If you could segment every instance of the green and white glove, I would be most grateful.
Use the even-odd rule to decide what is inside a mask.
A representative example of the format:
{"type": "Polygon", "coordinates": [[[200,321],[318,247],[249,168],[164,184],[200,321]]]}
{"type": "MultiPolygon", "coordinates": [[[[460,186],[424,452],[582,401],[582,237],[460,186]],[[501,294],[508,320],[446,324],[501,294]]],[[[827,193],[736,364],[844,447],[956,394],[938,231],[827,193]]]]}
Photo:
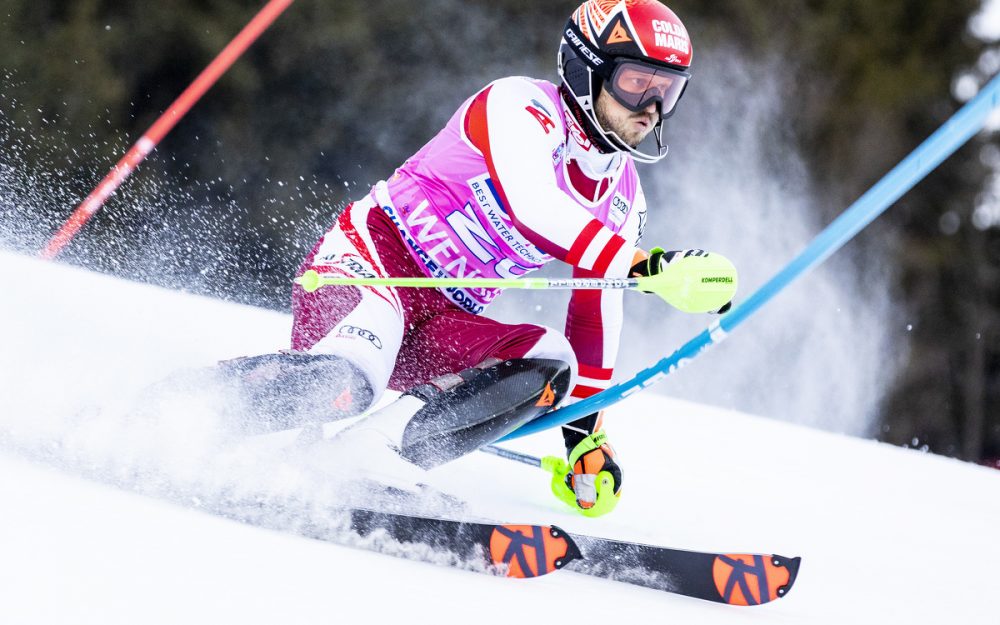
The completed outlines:
{"type": "MultiPolygon", "coordinates": [[[[643,258],[641,254],[636,254],[636,261],[630,270],[629,275],[633,277],[649,277],[657,275],[663,271],[666,266],[681,259],[689,257],[709,257],[710,253],[700,249],[695,249],[667,251],[659,247],[654,247],[649,252],[647,257],[643,258]]],[[[721,314],[729,311],[733,305],[731,300],[719,308],[710,312],[710,314],[721,314]]]]}
{"type": "Polygon", "coordinates": [[[620,498],[623,473],[615,459],[615,452],[608,442],[606,434],[601,430],[582,439],[568,454],[568,462],[557,456],[548,456],[542,459],[542,467],[552,474],[551,486],[554,496],[587,517],[597,517],[611,512],[616,506],[620,498]]]}

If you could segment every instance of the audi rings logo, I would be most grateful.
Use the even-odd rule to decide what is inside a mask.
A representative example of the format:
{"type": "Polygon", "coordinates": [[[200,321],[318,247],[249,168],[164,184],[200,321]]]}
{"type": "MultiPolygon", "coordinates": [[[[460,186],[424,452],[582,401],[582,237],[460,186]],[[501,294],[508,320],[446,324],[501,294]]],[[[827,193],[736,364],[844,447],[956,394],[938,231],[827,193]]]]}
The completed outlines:
{"type": "Polygon", "coordinates": [[[377,349],[382,350],[382,343],[379,337],[370,331],[366,329],[361,328],[350,325],[344,325],[339,328],[338,332],[342,334],[353,335],[368,341],[372,343],[377,349]]]}

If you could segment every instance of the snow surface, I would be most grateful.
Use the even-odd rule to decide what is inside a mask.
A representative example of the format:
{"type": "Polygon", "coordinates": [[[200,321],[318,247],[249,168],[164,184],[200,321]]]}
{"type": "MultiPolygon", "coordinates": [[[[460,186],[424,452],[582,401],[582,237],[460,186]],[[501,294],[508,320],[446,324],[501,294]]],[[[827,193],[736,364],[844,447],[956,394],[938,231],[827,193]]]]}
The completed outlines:
{"type": "MultiPolygon", "coordinates": [[[[415,562],[242,524],[199,510],[203,498],[224,489],[260,487],[322,498],[330,495],[281,464],[233,453],[193,402],[157,418],[141,418],[128,411],[136,392],[176,370],[210,364],[223,358],[284,348],[289,330],[288,316],[141,285],[0,251],[0,360],[4,410],[0,417],[0,623],[252,623],[387,622],[484,623],[588,621],[622,623],[1000,623],[1000,609],[994,601],[996,563],[1000,560],[1000,473],[949,459],[645,393],[618,405],[608,413],[608,429],[627,473],[623,499],[613,515],[592,521],[562,510],[539,470],[479,453],[430,472],[427,482],[469,501],[469,513],[508,522],[555,523],[571,531],[700,550],[770,552],[804,558],[796,585],[787,598],[755,609],[724,606],[562,571],[536,580],[509,580],[415,562]]],[[[554,431],[511,443],[510,447],[540,455],[559,452],[562,438],[554,431]]]]}

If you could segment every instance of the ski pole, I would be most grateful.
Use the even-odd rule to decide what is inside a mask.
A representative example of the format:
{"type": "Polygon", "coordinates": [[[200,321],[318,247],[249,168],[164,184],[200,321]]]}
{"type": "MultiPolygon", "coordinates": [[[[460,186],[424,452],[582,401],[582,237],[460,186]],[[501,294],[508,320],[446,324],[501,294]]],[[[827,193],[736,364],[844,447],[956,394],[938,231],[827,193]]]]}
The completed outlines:
{"type": "Polygon", "coordinates": [[[562,425],[610,406],[664,379],[668,374],[685,365],[709,347],[725,339],[732,330],[755,313],[791,283],[826,260],[982,129],[1000,104],[1000,75],[997,75],[969,102],[814,238],[804,250],[744,301],[669,356],[636,374],[633,378],[574,404],[545,414],[500,439],[508,440],[562,425]]]}
{"type": "Polygon", "coordinates": [[[423,278],[419,277],[353,278],[330,274],[322,274],[310,269],[293,281],[310,293],[327,286],[382,286],[424,288],[495,288],[600,290],[607,289],[615,290],[634,289],[654,293],[671,305],[684,312],[697,313],[711,312],[717,310],[733,299],[737,288],[737,273],[733,264],[723,256],[714,253],[701,256],[688,256],[667,264],[659,274],[653,276],[628,278],[571,278],[565,279],[543,278],[423,278]]]}
{"type": "Polygon", "coordinates": [[[483,452],[492,455],[538,468],[542,469],[548,474],[558,480],[564,480],[568,466],[565,460],[558,456],[547,456],[540,458],[528,454],[517,452],[499,447],[495,445],[488,445],[478,448],[483,452]]]}
{"type": "Polygon", "coordinates": [[[270,0],[230,43],[219,54],[139,139],[77,208],[39,254],[42,258],[51,260],[64,248],[105,202],[170,131],[176,124],[248,48],[294,0],[270,0]]]}
{"type": "Polygon", "coordinates": [[[534,456],[509,450],[493,445],[487,445],[480,448],[480,451],[503,458],[532,466],[538,467],[542,467],[542,459],[534,456]]]}

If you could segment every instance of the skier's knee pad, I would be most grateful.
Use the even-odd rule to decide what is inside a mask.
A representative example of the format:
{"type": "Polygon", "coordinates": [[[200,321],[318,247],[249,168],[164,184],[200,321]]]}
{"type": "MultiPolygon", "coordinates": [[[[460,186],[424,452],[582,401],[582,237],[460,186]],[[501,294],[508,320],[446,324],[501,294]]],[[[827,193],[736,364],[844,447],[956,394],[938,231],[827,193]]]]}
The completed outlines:
{"type": "Polygon", "coordinates": [[[570,367],[571,375],[569,388],[572,389],[577,384],[578,368],[578,362],[573,348],[564,333],[546,326],[540,326],[546,331],[537,341],[521,358],[534,359],[559,360],[564,362],[570,367]]]}
{"type": "Polygon", "coordinates": [[[426,402],[409,420],[403,432],[400,452],[406,459],[426,469],[448,462],[496,440],[550,410],[562,400],[569,391],[571,374],[569,364],[559,360],[528,358],[502,361],[493,359],[459,373],[442,376],[404,393],[426,402]]]}
{"type": "Polygon", "coordinates": [[[235,387],[247,429],[270,431],[297,427],[309,422],[326,422],[357,415],[368,409],[373,402],[374,392],[364,372],[348,360],[332,355],[285,351],[235,359],[219,363],[219,369],[229,384],[235,387]]]}

